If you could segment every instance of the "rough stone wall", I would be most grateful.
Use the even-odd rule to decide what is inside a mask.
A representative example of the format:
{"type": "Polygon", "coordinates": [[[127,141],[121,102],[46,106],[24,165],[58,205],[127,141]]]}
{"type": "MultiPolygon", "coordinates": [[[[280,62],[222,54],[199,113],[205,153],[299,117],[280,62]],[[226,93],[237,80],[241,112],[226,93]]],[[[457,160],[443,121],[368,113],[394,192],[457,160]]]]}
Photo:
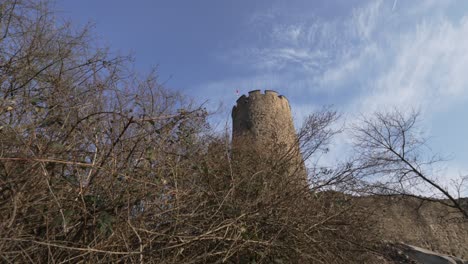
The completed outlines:
{"type": "Polygon", "coordinates": [[[299,149],[288,99],[274,91],[268,90],[263,93],[259,90],[249,91],[248,96],[242,95],[238,100],[232,111],[233,129],[233,149],[240,148],[245,152],[246,147],[264,155],[274,155],[278,157],[281,155],[287,155],[293,164],[297,164],[305,178],[305,170],[302,158],[299,149]]]}
{"type": "Polygon", "coordinates": [[[278,95],[275,91],[266,90],[263,95],[260,90],[250,91],[248,96],[243,95],[237,100],[237,104],[233,109],[232,113],[233,125],[233,139],[236,145],[242,138],[249,137],[255,140],[256,144],[261,145],[272,144],[271,140],[276,140],[291,146],[295,143],[295,134],[290,107],[287,99],[283,96],[278,95]]]}
{"type": "Polygon", "coordinates": [[[418,199],[410,197],[398,196],[383,197],[381,196],[365,197],[357,198],[362,205],[372,211],[376,221],[378,230],[379,230],[383,240],[394,242],[400,242],[431,250],[440,253],[459,257],[464,259],[468,259],[468,222],[464,219],[462,215],[451,208],[436,202],[423,202],[418,199]]]}

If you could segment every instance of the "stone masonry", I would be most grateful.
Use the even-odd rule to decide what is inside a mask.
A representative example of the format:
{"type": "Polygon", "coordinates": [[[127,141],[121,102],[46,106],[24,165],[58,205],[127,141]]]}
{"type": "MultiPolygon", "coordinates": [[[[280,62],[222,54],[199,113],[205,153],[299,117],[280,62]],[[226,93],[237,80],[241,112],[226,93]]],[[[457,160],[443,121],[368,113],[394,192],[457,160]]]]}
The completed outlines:
{"type": "Polygon", "coordinates": [[[248,149],[255,152],[259,155],[265,157],[274,157],[279,159],[286,160],[291,169],[291,174],[300,175],[304,180],[306,177],[305,166],[301,155],[288,100],[283,96],[272,90],[266,90],[264,94],[259,90],[249,91],[248,96],[242,95],[238,100],[232,111],[233,127],[233,150],[242,148],[244,152],[248,149]]]}

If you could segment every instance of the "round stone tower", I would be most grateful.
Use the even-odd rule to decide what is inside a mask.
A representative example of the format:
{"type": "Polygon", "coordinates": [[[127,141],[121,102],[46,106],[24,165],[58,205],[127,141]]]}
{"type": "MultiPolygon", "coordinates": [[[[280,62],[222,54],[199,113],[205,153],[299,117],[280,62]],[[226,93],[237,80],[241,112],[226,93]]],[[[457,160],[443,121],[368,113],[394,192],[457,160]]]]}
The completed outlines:
{"type": "Polygon", "coordinates": [[[259,90],[249,91],[248,96],[242,95],[238,100],[232,111],[233,127],[233,148],[235,152],[238,148],[241,152],[247,149],[253,150],[258,154],[288,160],[288,164],[291,168],[291,172],[301,171],[301,173],[305,178],[305,172],[303,160],[299,150],[299,146],[288,100],[283,96],[272,90],[266,90],[264,94],[259,90]]]}

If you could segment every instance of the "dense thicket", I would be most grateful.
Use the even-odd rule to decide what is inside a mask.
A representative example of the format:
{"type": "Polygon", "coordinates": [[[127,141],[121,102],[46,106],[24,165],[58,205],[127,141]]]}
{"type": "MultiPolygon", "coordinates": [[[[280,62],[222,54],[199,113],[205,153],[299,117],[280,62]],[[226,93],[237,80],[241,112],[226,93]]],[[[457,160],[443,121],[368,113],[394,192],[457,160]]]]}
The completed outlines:
{"type": "MultiPolygon", "coordinates": [[[[149,263],[338,263],[362,262],[370,254],[367,247],[372,240],[366,214],[355,208],[348,196],[333,192],[318,192],[325,186],[345,181],[351,173],[349,166],[338,170],[323,170],[315,173],[328,178],[312,189],[288,180],[290,170],[280,166],[274,157],[258,159],[253,152],[231,160],[228,136],[214,134],[207,124],[205,110],[192,104],[178,93],[160,86],[154,74],[142,79],[132,72],[128,58],[111,56],[107,51],[93,45],[88,29],[76,30],[67,23],[58,23],[46,2],[27,0],[3,0],[0,6],[0,262],[11,263],[96,263],[100,262],[149,263]]],[[[309,146],[307,156],[326,149],[324,145],[333,133],[330,126],[336,117],[334,113],[326,111],[310,116],[303,134],[304,146],[309,146]]]]}

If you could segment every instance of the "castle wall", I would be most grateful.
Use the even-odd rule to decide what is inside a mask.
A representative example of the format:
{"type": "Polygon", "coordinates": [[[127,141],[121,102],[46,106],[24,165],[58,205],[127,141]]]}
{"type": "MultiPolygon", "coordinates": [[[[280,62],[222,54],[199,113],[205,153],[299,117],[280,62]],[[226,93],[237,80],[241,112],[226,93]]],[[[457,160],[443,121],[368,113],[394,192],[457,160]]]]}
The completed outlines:
{"type": "Polygon", "coordinates": [[[407,244],[424,248],[440,253],[468,259],[468,223],[459,212],[445,205],[435,202],[424,202],[417,198],[402,196],[392,196],[386,197],[378,196],[356,197],[357,203],[371,211],[376,222],[376,227],[380,232],[382,239],[393,242],[402,242],[407,244]]]}

